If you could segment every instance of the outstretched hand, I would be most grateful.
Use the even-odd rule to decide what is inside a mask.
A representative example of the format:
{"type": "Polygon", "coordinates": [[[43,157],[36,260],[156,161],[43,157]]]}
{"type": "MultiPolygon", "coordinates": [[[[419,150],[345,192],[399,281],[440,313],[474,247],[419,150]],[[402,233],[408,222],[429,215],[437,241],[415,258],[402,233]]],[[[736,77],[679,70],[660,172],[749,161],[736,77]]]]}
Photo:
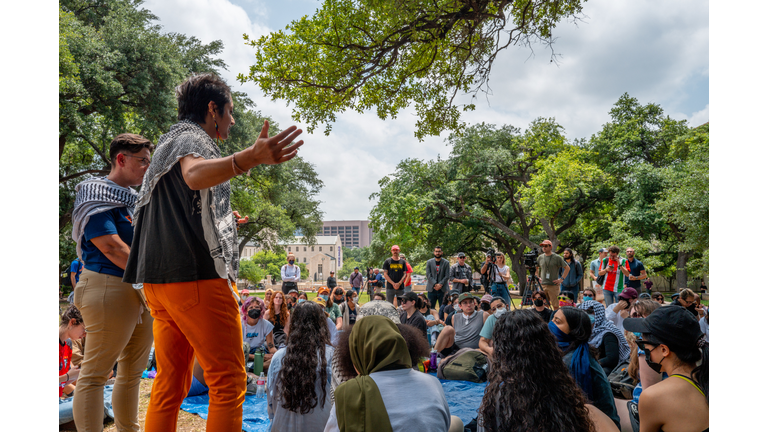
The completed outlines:
{"type": "Polygon", "coordinates": [[[272,137],[268,137],[269,124],[266,120],[259,135],[252,148],[256,164],[264,164],[273,165],[288,161],[297,155],[298,148],[304,144],[303,139],[291,145],[292,141],[304,131],[293,125],[272,137]]]}

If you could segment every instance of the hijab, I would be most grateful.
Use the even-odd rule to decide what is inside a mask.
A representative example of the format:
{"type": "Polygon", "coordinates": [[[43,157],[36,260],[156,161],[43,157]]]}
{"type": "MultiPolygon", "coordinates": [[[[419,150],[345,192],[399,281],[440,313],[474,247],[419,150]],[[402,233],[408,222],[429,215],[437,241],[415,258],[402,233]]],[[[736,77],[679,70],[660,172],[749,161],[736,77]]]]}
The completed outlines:
{"type": "Polygon", "coordinates": [[[594,317],[595,319],[592,334],[589,341],[589,345],[595,348],[599,347],[605,335],[610,332],[616,336],[619,342],[619,362],[628,361],[630,353],[629,345],[622,331],[611,321],[605,318],[605,307],[600,303],[593,300],[582,302],[577,308],[587,311],[591,306],[594,311],[594,317]]]}
{"type": "Polygon", "coordinates": [[[374,315],[360,318],[352,328],[349,339],[349,348],[352,361],[359,374],[356,378],[346,381],[335,389],[335,409],[340,431],[377,431],[392,432],[392,427],[381,394],[375,382],[369,375],[378,371],[411,368],[411,360],[406,343],[395,324],[388,317],[374,315]]]}

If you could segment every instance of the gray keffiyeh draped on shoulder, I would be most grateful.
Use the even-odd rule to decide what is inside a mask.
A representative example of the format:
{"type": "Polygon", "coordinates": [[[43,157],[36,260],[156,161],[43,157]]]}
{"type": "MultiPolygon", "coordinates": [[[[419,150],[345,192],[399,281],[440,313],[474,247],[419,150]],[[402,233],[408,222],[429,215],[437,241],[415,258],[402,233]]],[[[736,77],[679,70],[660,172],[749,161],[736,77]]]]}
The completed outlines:
{"type": "MultiPolygon", "coordinates": [[[[141,209],[150,202],[152,192],[161,177],[172,169],[175,163],[189,154],[207,159],[221,158],[221,152],[213,140],[198,124],[184,119],[171,127],[169,132],[160,137],[150,165],[144,176],[135,209],[134,226],[141,216],[141,209]]],[[[236,221],[232,213],[230,202],[230,185],[228,181],[207,189],[200,190],[202,205],[201,218],[206,241],[220,277],[229,279],[233,281],[237,279],[239,256],[237,245],[236,221]]]]}
{"type": "Polygon", "coordinates": [[[116,208],[125,207],[131,215],[137,199],[137,192],[129,187],[123,187],[104,177],[94,177],[79,183],[75,188],[76,195],[72,218],[73,226],[72,237],[77,243],[76,250],[78,258],[82,259],[82,240],[85,228],[91,216],[116,208]]]}

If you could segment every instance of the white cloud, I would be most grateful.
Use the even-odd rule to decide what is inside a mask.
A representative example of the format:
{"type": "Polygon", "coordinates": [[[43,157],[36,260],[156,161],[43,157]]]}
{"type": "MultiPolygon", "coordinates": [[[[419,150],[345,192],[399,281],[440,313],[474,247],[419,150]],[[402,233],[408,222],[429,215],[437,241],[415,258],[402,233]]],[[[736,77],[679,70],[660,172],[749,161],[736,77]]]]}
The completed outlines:
{"type": "MultiPolygon", "coordinates": [[[[551,63],[549,50],[542,46],[535,46],[535,56],[526,48],[511,47],[497,56],[490,82],[493,93],[487,97],[481,93],[476,100],[477,111],[464,113],[463,120],[471,123],[511,124],[524,130],[535,117],[556,117],[570,139],[589,137],[610,120],[608,112],[622,93],[627,92],[643,104],[658,103],[674,118],[687,119],[695,126],[700,119],[708,120],[709,42],[708,3],[691,0],[665,3],[663,7],[650,1],[592,0],[584,4],[585,21],[574,24],[562,21],[555,30],[555,52],[561,54],[557,64],[551,63]]],[[[377,182],[382,177],[393,172],[400,161],[407,158],[431,159],[451,153],[444,141],[449,132],[420,142],[413,137],[416,120],[413,109],[405,109],[393,120],[382,121],[372,112],[347,112],[339,114],[330,136],[324,136],[321,127],[312,134],[305,133],[301,156],[314,165],[325,186],[319,194],[326,219],[366,219],[373,204],[367,197],[379,189],[377,182]]],[[[273,102],[264,96],[254,83],[239,85],[235,80],[236,73],[246,73],[253,61],[254,49],[243,44],[242,33],[248,33],[253,38],[284,27],[285,22],[314,12],[320,1],[294,0],[279,4],[257,0],[236,0],[239,6],[227,0],[150,0],[143,5],[159,16],[164,29],[195,36],[205,42],[220,39],[226,44],[222,57],[230,68],[222,74],[235,89],[248,93],[262,113],[275,119],[282,128],[292,125],[291,108],[282,101],[273,102]]],[[[469,96],[462,96],[461,102],[470,102],[469,96]]]]}

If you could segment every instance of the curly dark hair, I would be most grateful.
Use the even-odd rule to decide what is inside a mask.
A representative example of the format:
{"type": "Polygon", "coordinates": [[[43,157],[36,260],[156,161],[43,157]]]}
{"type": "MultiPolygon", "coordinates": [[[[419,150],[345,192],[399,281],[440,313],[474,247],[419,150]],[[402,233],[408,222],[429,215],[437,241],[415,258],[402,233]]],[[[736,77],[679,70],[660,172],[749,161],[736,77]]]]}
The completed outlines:
{"type": "Polygon", "coordinates": [[[502,315],[495,324],[493,332],[494,355],[489,358],[491,365],[485,392],[478,415],[487,431],[594,431],[595,427],[590,418],[586,400],[581,390],[570,374],[562,358],[562,354],[546,323],[530,310],[514,310],[502,315]]]}
{"type": "MultiPolygon", "coordinates": [[[[334,357],[336,368],[336,373],[341,377],[342,383],[357,376],[351,357],[349,347],[349,339],[351,332],[340,332],[338,336],[337,342],[334,353],[334,357]]],[[[405,341],[413,367],[420,362],[420,358],[429,356],[430,349],[428,344],[422,333],[415,327],[405,324],[396,324],[405,341]]]]}
{"type": "Polygon", "coordinates": [[[192,75],[176,88],[176,96],[178,104],[178,120],[188,120],[200,124],[205,123],[209,108],[209,102],[213,101],[216,107],[215,109],[217,113],[221,114],[226,104],[232,102],[230,87],[217,75],[211,73],[203,73],[192,75]]]}
{"type": "Polygon", "coordinates": [[[280,397],[282,407],[290,411],[301,414],[307,414],[319,404],[323,408],[326,398],[328,377],[327,372],[326,345],[330,345],[330,334],[327,326],[325,313],[320,305],[312,302],[303,302],[294,308],[282,367],[277,376],[278,393],[280,397]],[[318,379],[321,384],[322,396],[318,397],[315,387],[318,379]],[[316,374],[319,366],[319,378],[316,374]]]}
{"type": "Polygon", "coordinates": [[[78,308],[72,303],[64,312],[61,316],[60,326],[67,326],[71,319],[75,318],[75,325],[79,325],[83,324],[83,318],[78,308]]]}

